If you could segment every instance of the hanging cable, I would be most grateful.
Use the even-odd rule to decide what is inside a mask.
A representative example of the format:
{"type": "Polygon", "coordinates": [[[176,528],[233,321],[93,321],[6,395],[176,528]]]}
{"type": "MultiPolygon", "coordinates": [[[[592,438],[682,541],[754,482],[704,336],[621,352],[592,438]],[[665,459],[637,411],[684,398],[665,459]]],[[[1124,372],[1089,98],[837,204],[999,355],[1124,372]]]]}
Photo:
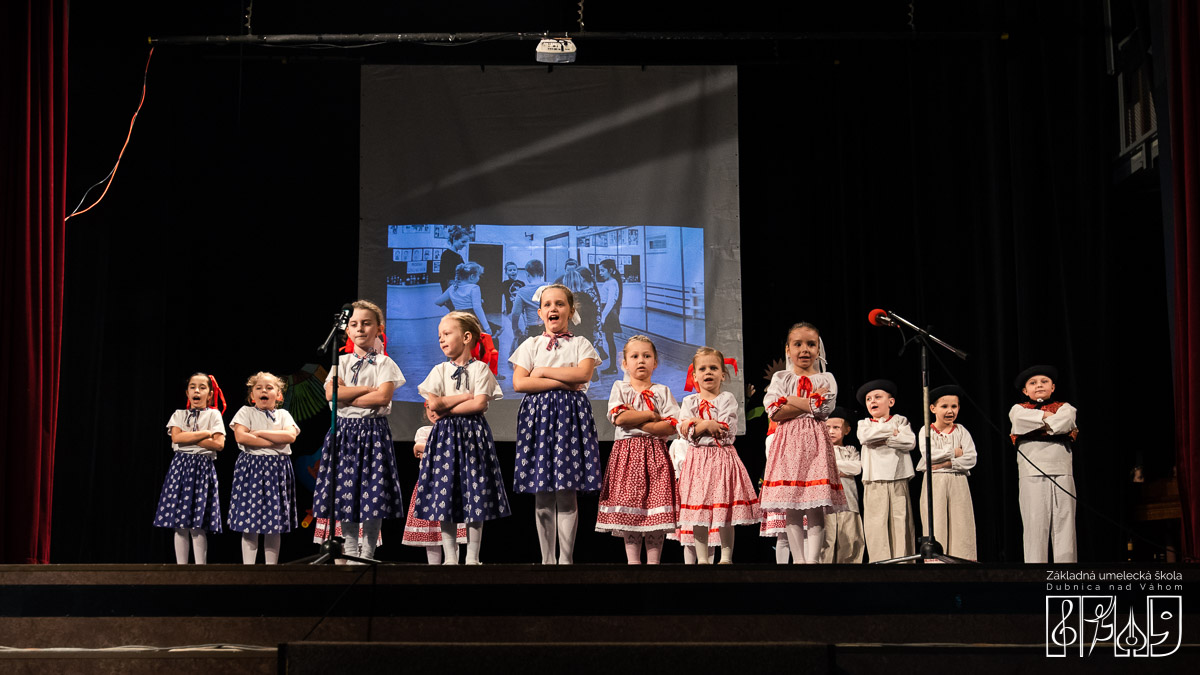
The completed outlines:
{"type": "Polygon", "coordinates": [[[154,52],[154,47],[151,47],[147,59],[144,73],[142,95],[136,110],[131,120],[127,137],[119,152],[117,160],[110,172],[98,182],[87,189],[73,212],[64,218],[64,223],[72,217],[86,212],[94,207],[103,199],[112,183],[124,152],[131,138],[133,129],[145,99],[150,61],[154,52]],[[80,207],[84,202],[91,191],[102,183],[106,183],[102,194],[88,207],[80,210],[80,207]]]}

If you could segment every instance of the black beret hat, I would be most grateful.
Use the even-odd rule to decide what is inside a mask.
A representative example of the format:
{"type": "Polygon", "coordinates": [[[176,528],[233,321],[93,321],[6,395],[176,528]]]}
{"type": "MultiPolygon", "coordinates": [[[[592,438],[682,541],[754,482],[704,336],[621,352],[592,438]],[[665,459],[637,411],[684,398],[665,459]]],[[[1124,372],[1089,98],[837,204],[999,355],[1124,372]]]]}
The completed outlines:
{"type": "Polygon", "coordinates": [[[857,402],[865,402],[866,395],[872,391],[876,390],[880,390],[884,391],[894,398],[896,395],[897,389],[896,385],[892,381],[885,379],[875,379],[864,384],[857,390],[856,397],[857,402]]]}
{"type": "Polygon", "coordinates": [[[955,385],[942,385],[931,389],[929,399],[931,404],[935,404],[941,397],[948,396],[957,396],[961,405],[965,396],[965,392],[962,388],[955,385]]]}
{"type": "Polygon", "coordinates": [[[1014,381],[1015,388],[1019,391],[1024,389],[1029,379],[1037,375],[1044,375],[1050,378],[1054,382],[1058,382],[1058,371],[1054,366],[1041,364],[1032,366],[1024,370],[1018,375],[1014,381]]]}

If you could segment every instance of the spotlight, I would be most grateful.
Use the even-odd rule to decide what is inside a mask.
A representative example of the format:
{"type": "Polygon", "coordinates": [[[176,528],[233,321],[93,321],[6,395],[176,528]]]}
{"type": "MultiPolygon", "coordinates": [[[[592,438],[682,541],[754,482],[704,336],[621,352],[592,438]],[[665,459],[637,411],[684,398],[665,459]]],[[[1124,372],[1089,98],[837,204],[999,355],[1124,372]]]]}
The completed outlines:
{"type": "Polygon", "coordinates": [[[571,63],[575,61],[576,53],[576,48],[571,38],[547,38],[541,40],[536,48],[536,58],[537,62],[554,64],[565,63],[571,63]]]}

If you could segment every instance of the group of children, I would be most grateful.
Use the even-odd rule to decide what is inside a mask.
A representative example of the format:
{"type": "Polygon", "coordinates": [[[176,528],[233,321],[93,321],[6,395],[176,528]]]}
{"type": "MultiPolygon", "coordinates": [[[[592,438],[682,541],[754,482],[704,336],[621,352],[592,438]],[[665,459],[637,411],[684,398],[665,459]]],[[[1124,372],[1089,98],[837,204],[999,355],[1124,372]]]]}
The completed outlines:
{"type": "MultiPolygon", "coordinates": [[[[897,387],[886,379],[866,383],[856,395],[870,414],[855,427],[863,451],[843,444],[853,418],[837,403],[838,383],[825,369],[824,347],[815,325],[798,323],[786,334],[786,368],[774,375],[764,398],[773,429],[760,495],[734,449],[740,407],[732,393],[722,391],[729,361],[717,349],[699,348],[689,369],[688,394],[679,405],[668,387],[652,381],[659,354],[648,336],[629,337],[620,356],[626,379],[614,383],[606,412],[617,439],[602,471],[597,432],[587,391],[600,357],[587,337],[569,332],[579,320],[572,291],[562,284],[539,286],[534,295],[544,332],[526,339],[511,355],[514,389],[524,395],[518,416],[513,491],[532,494],[542,564],[573,564],[580,492],[599,492],[596,530],[621,537],[629,564],[660,563],[665,538],[679,539],[689,562],[711,563],[719,546],[721,564],[732,563],[736,525],[761,524],[762,535],[778,537],[778,562],[862,562],[863,544],[873,562],[912,554],[914,537],[908,487],[916,438],[905,417],[892,414],[897,387]],[[861,517],[855,475],[863,478],[861,517]]],[[[458,564],[461,543],[467,543],[465,564],[479,564],[483,523],[512,514],[486,413],[490,402],[503,397],[492,368],[477,358],[483,327],[472,312],[452,311],[438,323],[438,342],[447,360],[436,365],[418,387],[431,425],[416,431],[414,453],[421,463],[407,514],[403,544],[425,547],[430,564],[458,564]]],[[[337,384],[337,430],[326,435],[314,492],[313,512],[320,522],[337,525],[349,556],[373,559],[382,521],[403,514],[401,488],[387,418],[394,390],[406,382],[398,366],[382,351],[383,312],[371,302],[355,301],[347,332],[351,347],[325,382],[328,398],[337,384]]],[[[268,372],[248,379],[248,401],[232,422],[239,455],[227,523],[242,534],[243,561],[255,563],[260,533],[268,565],[278,561],[280,535],[297,526],[290,448],[300,429],[281,406],[284,382],[268,372]]],[[[1029,455],[1021,467],[1021,511],[1026,523],[1027,562],[1052,535],[1056,562],[1074,555],[1073,502],[1058,495],[1053,481],[1070,490],[1070,439],[1074,431],[1074,409],[1052,399],[1054,370],[1038,366],[1017,384],[1031,401],[1013,408],[1013,441],[1029,455]],[[1025,467],[1037,463],[1059,481],[1025,467]]],[[[186,563],[190,543],[197,564],[205,562],[205,531],[222,531],[214,457],[223,446],[225,429],[215,403],[222,398],[214,378],[198,372],[188,380],[188,407],[175,413],[167,425],[176,451],[160,497],[155,525],[174,528],[177,562],[186,563]]],[[[931,477],[935,500],[935,535],[950,555],[975,559],[974,517],[966,477],[977,459],[971,436],[956,420],[962,391],[943,386],[932,391],[931,466],[917,465],[931,477]]],[[[328,537],[332,528],[318,527],[317,539],[328,537]]]]}

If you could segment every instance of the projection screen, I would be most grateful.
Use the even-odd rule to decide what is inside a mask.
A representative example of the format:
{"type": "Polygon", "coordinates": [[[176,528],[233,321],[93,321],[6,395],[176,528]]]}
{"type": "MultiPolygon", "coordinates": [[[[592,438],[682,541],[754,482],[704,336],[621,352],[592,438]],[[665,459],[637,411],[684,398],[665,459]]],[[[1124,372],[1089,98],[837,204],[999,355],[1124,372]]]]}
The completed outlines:
{"type": "MultiPolygon", "coordinates": [[[[513,392],[509,354],[526,336],[540,330],[528,300],[537,285],[563,280],[580,298],[584,324],[573,329],[607,353],[597,372],[618,364],[625,340],[634,335],[648,335],[658,348],[659,366],[653,377],[683,399],[685,371],[697,346],[709,345],[742,362],[736,72],[734,67],[502,67],[364,66],[361,72],[361,119],[359,292],[385,309],[388,350],[409,381],[395,392],[391,423],[396,439],[408,438],[424,423],[417,385],[443,359],[436,336],[438,320],[452,307],[484,314],[499,354],[499,380],[506,397],[491,404],[487,417],[497,440],[514,440],[520,395],[513,392]]],[[[612,428],[602,417],[617,372],[603,374],[589,388],[601,438],[612,439],[612,428]]],[[[725,384],[744,406],[744,379],[740,371],[725,384]]]]}

